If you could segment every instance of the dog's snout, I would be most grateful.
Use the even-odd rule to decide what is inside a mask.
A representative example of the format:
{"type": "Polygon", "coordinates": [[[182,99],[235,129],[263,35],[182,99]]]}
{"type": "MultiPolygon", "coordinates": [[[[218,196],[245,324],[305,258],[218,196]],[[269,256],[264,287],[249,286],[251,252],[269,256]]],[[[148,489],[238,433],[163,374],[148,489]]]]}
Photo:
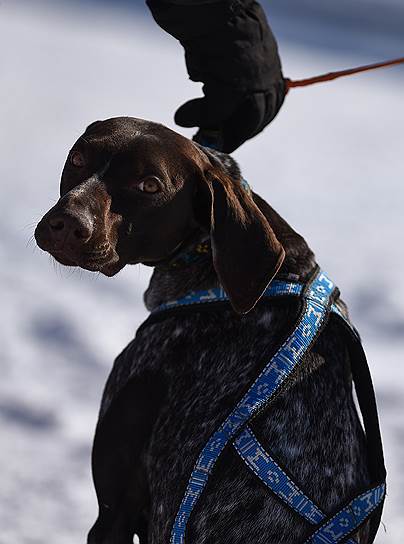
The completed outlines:
{"type": "Polygon", "coordinates": [[[38,225],[35,234],[36,241],[41,248],[47,251],[57,251],[62,250],[71,253],[76,253],[91,239],[94,229],[93,221],[88,213],[82,211],[78,212],[56,210],[44,217],[38,225]]]}

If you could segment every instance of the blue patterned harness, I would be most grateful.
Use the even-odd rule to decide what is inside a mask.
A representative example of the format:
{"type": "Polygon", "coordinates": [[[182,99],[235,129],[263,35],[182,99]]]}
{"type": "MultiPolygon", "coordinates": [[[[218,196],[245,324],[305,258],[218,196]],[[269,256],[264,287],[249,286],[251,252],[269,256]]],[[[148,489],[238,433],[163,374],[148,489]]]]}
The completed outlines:
{"type": "MultiPolygon", "coordinates": [[[[185,533],[190,516],[206,485],[213,468],[226,445],[231,443],[245,463],[268,488],[291,508],[313,525],[313,532],[304,544],[315,544],[356,543],[351,537],[365,521],[371,518],[370,543],[374,538],[379,524],[386,491],[384,463],[374,393],[369,371],[357,332],[341,311],[337,301],[338,291],[325,272],[317,270],[311,281],[304,285],[293,282],[274,280],[264,293],[264,297],[299,297],[304,303],[296,326],[267,364],[229,415],[208,440],[196,461],[172,528],[171,544],[185,544],[185,533]],[[248,424],[255,415],[272,401],[277,393],[286,387],[293,372],[303,364],[304,357],[323,329],[331,315],[336,316],[350,333],[356,349],[358,363],[352,368],[359,404],[362,412],[367,439],[371,485],[332,516],[327,516],[293,481],[257,440],[248,424]]],[[[152,315],[192,305],[209,305],[228,301],[227,294],[220,288],[204,291],[192,292],[182,299],[163,304],[155,309],[152,315]]]]}

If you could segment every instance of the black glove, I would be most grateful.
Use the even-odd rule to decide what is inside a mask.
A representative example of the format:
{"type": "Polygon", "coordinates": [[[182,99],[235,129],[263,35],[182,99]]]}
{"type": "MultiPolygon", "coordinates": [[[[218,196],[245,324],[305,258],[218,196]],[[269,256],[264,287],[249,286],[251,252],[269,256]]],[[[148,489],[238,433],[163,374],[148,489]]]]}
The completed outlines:
{"type": "Polygon", "coordinates": [[[258,133],[273,120],[282,105],[286,92],[276,41],[268,25],[265,14],[260,5],[253,0],[219,0],[215,2],[207,0],[146,0],[157,23],[181,42],[185,50],[186,64],[191,81],[203,81],[204,97],[191,100],[182,105],[175,114],[175,122],[182,127],[201,127],[194,139],[206,144],[205,134],[215,130],[220,136],[220,150],[230,153],[244,142],[258,133]]]}

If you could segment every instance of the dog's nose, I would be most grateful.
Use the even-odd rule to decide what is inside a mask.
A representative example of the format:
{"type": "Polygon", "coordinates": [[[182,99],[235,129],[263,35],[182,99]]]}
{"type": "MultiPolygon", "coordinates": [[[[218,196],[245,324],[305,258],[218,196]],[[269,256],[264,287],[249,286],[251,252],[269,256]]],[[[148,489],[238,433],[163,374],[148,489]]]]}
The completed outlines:
{"type": "Polygon", "coordinates": [[[92,227],[89,221],[85,218],[64,214],[65,215],[60,214],[49,218],[48,220],[48,224],[52,238],[56,241],[63,240],[75,241],[83,243],[87,242],[91,238],[92,232],[92,227]]]}
{"type": "Polygon", "coordinates": [[[89,216],[84,213],[77,214],[73,213],[56,212],[47,217],[45,216],[39,224],[35,232],[35,237],[39,246],[45,250],[59,250],[64,248],[72,250],[79,250],[85,243],[89,241],[93,233],[93,225],[89,216]]]}

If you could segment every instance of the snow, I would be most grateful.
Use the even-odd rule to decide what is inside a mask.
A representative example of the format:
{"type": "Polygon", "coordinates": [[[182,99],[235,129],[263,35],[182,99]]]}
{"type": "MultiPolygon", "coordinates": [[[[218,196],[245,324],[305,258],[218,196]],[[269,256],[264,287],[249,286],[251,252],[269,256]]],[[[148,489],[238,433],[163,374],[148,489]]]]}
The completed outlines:
{"type": "MultiPolygon", "coordinates": [[[[90,476],[90,449],[103,385],[115,356],[125,346],[146,314],[141,298],[151,272],[143,267],[129,267],[113,279],[58,267],[30,241],[35,223],[57,198],[59,174],[69,147],[91,121],[117,115],[132,115],[156,120],[174,128],[172,114],[180,103],[199,93],[199,86],[187,81],[181,48],[154,24],[147,12],[81,3],[13,1],[0,4],[0,45],[3,52],[0,92],[1,200],[0,231],[1,338],[0,425],[1,440],[0,543],[40,544],[50,539],[57,544],[85,541],[85,535],[96,516],[96,502],[90,476]]],[[[269,129],[235,153],[249,182],[311,243],[322,265],[338,283],[364,341],[376,386],[389,478],[389,490],[379,543],[399,544],[403,533],[404,383],[403,356],[404,338],[403,227],[403,183],[404,109],[402,104],[403,68],[395,68],[289,93],[286,106],[269,129]]],[[[278,25],[285,74],[290,77],[303,77],[370,61],[356,51],[314,48],[289,39],[280,17],[278,25]]],[[[389,37],[388,47],[403,55],[403,39],[389,37]]]]}

